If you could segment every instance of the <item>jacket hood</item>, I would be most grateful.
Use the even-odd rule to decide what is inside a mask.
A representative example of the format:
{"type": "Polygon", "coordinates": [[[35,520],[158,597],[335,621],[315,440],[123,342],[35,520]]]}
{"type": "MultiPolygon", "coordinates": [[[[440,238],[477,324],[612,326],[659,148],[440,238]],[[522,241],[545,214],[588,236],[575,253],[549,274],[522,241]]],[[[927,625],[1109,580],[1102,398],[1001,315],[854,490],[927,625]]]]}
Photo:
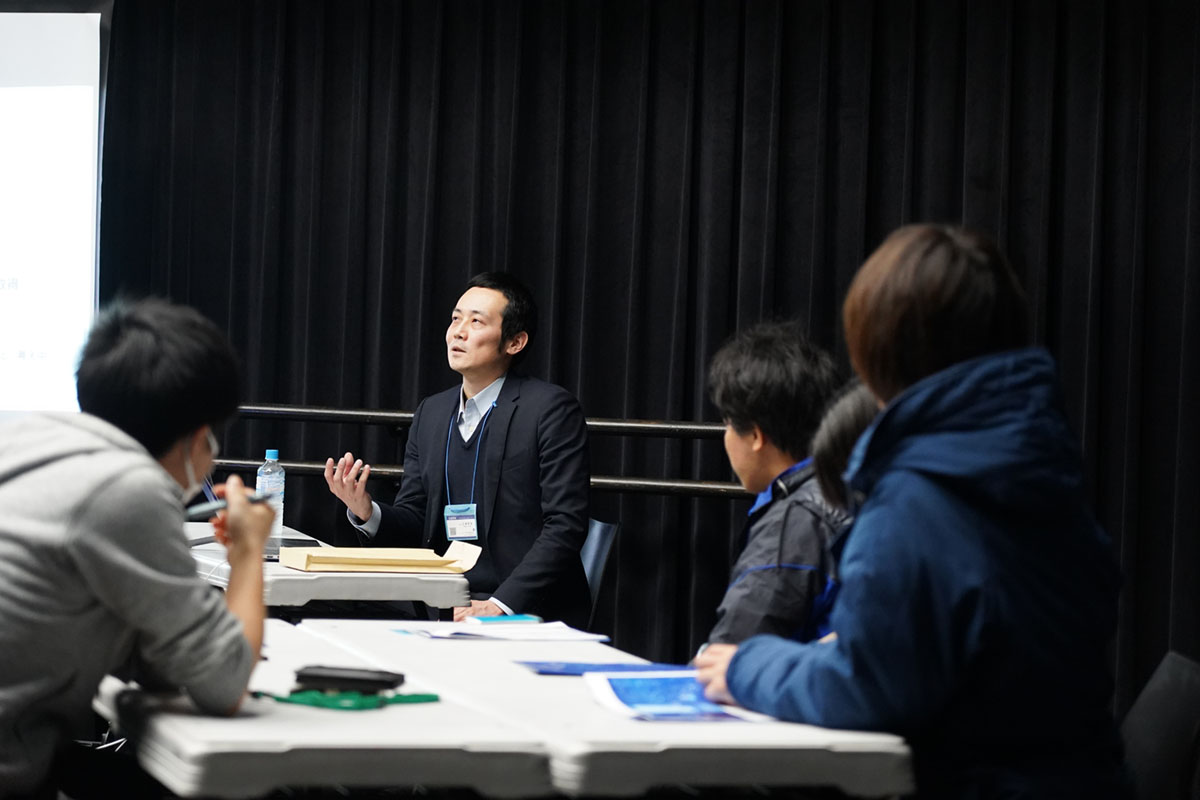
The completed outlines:
{"type": "Polygon", "coordinates": [[[0,484],[16,475],[30,472],[62,460],[101,451],[110,451],[115,448],[150,459],[148,452],[134,439],[120,429],[97,417],[84,413],[36,413],[11,420],[0,427],[0,484]],[[72,435],[62,435],[69,431],[72,435]]]}
{"type": "Polygon", "coordinates": [[[1055,361],[1043,348],[1031,348],[990,355],[963,362],[928,377],[908,388],[885,408],[856,444],[845,475],[848,485],[866,495],[884,473],[893,470],[909,470],[969,486],[972,493],[1000,506],[1035,510],[1053,507],[1082,490],[1081,459],[1076,439],[1062,412],[1055,361]]]}

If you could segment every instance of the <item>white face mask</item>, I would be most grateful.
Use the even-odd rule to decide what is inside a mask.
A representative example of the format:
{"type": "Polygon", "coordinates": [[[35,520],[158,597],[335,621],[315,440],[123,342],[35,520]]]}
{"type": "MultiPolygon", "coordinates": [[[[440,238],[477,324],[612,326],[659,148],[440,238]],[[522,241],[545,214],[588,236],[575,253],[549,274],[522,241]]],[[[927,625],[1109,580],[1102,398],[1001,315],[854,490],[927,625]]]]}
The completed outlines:
{"type": "MultiPolygon", "coordinates": [[[[185,505],[191,502],[203,489],[203,482],[196,479],[195,471],[193,466],[191,457],[189,452],[189,456],[185,459],[185,475],[187,483],[183,490],[183,500],[185,505]]],[[[212,432],[210,428],[206,432],[207,442],[211,452],[211,457],[215,460],[219,452],[219,445],[212,432]]]]}

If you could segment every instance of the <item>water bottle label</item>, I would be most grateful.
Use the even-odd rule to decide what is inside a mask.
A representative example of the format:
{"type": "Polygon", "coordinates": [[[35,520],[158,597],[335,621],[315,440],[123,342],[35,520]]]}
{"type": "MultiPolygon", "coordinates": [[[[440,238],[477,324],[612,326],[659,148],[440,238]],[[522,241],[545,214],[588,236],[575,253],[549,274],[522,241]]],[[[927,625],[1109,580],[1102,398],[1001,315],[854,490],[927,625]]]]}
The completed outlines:
{"type": "Polygon", "coordinates": [[[285,482],[281,476],[258,476],[256,480],[255,491],[261,494],[275,494],[282,496],[285,490],[285,482]]]}
{"type": "Polygon", "coordinates": [[[255,491],[260,494],[270,495],[269,503],[275,512],[275,518],[272,525],[270,537],[275,540],[275,547],[282,534],[285,485],[285,475],[282,469],[265,470],[261,468],[256,477],[255,491]]]}

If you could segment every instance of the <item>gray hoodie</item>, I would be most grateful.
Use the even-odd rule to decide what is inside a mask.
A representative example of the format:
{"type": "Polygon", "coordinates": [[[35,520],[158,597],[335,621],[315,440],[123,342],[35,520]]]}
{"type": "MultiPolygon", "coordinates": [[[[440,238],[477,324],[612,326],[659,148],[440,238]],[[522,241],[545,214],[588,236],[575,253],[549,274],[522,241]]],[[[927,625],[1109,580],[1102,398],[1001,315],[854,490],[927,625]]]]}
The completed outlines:
{"type": "Polygon", "coordinates": [[[30,790],[44,780],[53,752],[89,719],[90,702],[103,675],[125,664],[134,653],[161,679],[185,688],[200,708],[213,712],[227,711],[238,702],[253,664],[240,623],[227,609],[220,595],[198,578],[182,528],[181,488],[139,443],[115,427],[88,414],[38,414],[0,424],[0,794],[30,790]]]}

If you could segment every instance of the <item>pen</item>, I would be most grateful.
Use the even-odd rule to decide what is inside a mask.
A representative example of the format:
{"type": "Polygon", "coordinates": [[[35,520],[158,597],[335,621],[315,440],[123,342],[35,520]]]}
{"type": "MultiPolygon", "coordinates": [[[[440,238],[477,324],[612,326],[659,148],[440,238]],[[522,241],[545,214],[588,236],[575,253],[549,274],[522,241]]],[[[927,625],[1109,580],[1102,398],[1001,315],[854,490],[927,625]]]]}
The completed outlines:
{"type": "MultiPolygon", "coordinates": [[[[224,498],[186,508],[186,520],[194,522],[206,521],[220,511],[227,507],[227,502],[224,498]]],[[[259,503],[269,500],[273,495],[264,493],[260,494],[256,493],[247,497],[247,501],[251,503],[259,503]]]]}

